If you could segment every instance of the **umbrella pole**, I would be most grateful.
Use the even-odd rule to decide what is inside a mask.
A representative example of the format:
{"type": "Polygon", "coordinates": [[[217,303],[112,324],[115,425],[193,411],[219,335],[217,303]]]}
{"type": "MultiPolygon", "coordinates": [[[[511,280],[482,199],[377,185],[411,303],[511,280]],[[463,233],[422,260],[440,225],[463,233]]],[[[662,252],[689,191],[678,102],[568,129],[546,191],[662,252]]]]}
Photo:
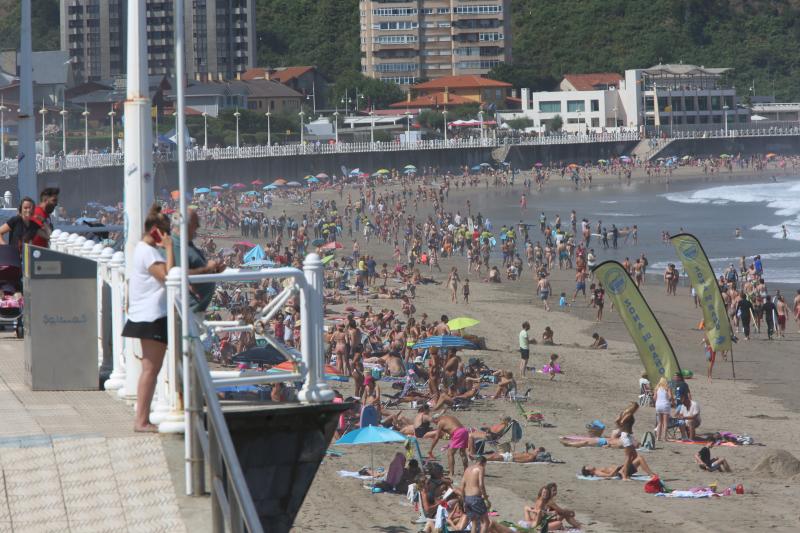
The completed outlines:
{"type": "Polygon", "coordinates": [[[730,354],[731,358],[732,373],[734,382],[736,381],[735,370],[734,359],[734,355],[733,344],[731,344],[730,354]]]}
{"type": "Polygon", "coordinates": [[[375,483],[374,485],[375,478],[374,473],[375,475],[374,462],[374,450],[373,446],[370,446],[371,456],[371,494],[374,494],[375,483]]]}

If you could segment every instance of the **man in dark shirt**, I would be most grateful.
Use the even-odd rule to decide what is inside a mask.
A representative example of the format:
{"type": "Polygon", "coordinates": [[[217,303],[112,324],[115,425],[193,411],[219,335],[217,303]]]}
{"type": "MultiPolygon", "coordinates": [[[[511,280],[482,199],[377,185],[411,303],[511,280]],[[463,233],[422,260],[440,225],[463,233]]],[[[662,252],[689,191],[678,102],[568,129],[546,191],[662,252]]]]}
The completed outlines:
{"type": "MultiPolygon", "coordinates": [[[[213,260],[207,260],[202,251],[193,242],[200,224],[199,217],[195,210],[190,209],[188,213],[188,251],[189,275],[219,273],[225,271],[226,265],[213,260]]],[[[191,300],[190,305],[193,312],[205,312],[212,299],[215,288],[215,283],[198,283],[190,285],[191,300]]],[[[180,260],[179,239],[173,239],[175,250],[175,256],[176,266],[180,266],[180,260]]]]}
{"type": "Polygon", "coordinates": [[[690,390],[688,385],[680,372],[675,372],[673,379],[674,393],[676,405],[680,405],[683,399],[684,398],[690,396],[690,390]]]}
{"type": "MultiPolygon", "coordinates": [[[[736,313],[741,322],[746,341],[749,340],[750,334],[750,323],[753,310],[753,307],[744,292],[741,292],[739,300],[736,307],[736,313]]],[[[770,339],[771,337],[771,332],[772,328],[770,326],[770,339]]],[[[766,311],[766,304],[764,308],[766,311]]]]}
{"type": "Polygon", "coordinates": [[[763,316],[767,325],[768,339],[772,340],[772,336],[774,332],[775,326],[776,307],[771,297],[767,294],[764,301],[762,308],[763,316]]]}

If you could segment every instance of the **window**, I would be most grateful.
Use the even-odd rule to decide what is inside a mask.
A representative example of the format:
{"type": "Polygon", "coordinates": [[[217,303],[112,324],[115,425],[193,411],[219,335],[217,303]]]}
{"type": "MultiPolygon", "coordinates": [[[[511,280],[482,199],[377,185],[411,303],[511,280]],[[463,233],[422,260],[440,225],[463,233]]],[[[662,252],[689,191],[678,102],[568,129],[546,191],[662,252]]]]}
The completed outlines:
{"type": "Polygon", "coordinates": [[[568,118],[567,123],[570,124],[584,124],[586,120],[582,117],[578,118],[568,118]]]}
{"type": "Polygon", "coordinates": [[[373,24],[371,29],[380,30],[400,30],[417,29],[419,25],[417,22],[407,21],[398,21],[396,22],[382,22],[378,24],[373,24]]]}
{"type": "Polygon", "coordinates": [[[729,109],[734,109],[733,95],[729,95],[724,97],[724,105],[728,106],[729,109]]]}
{"type": "Polygon", "coordinates": [[[699,96],[698,99],[698,109],[702,111],[705,111],[709,109],[708,104],[708,98],[704,96],[699,96]]]}
{"type": "Polygon", "coordinates": [[[539,111],[543,113],[561,113],[561,102],[557,101],[539,101],[539,111]]]}
{"type": "Polygon", "coordinates": [[[591,119],[591,127],[599,127],[599,117],[594,117],[592,118],[591,119]]]}
{"type": "Polygon", "coordinates": [[[408,16],[417,14],[417,8],[381,8],[379,9],[373,9],[371,13],[375,16],[408,16]]]}
{"type": "Polygon", "coordinates": [[[567,100],[567,113],[581,112],[585,112],[585,101],[581,100],[567,100]]]}
{"type": "Polygon", "coordinates": [[[711,109],[714,110],[721,110],[721,97],[719,96],[711,96],[711,109]]]}
{"type": "Polygon", "coordinates": [[[720,115],[714,115],[712,118],[713,123],[718,124],[722,123],[722,116],[720,115]]]}
{"type": "Polygon", "coordinates": [[[505,39],[503,33],[491,32],[487,32],[483,33],[479,33],[479,41],[501,41],[505,39]]]}
{"type": "Polygon", "coordinates": [[[646,97],[645,100],[645,110],[649,112],[655,111],[654,110],[654,101],[653,97],[646,97]]]}
{"type": "Polygon", "coordinates": [[[590,103],[592,112],[599,112],[600,108],[599,104],[599,100],[591,100],[590,103]]]}
{"type": "Polygon", "coordinates": [[[381,77],[380,80],[384,82],[394,83],[400,85],[408,85],[417,83],[417,77],[399,76],[397,77],[381,77]]]}
{"type": "Polygon", "coordinates": [[[382,35],[374,37],[373,42],[376,44],[397,44],[416,43],[418,39],[416,35],[382,35]]]}
{"type": "Polygon", "coordinates": [[[455,53],[460,56],[476,56],[480,54],[480,48],[476,47],[464,47],[460,48],[456,48],[455,53]]]}
{"type": "Polygon", "coordinates": [[[707,124],[709,119],[708,115],[701,115],[699,118],[699,123],[702,124],[707,124]]]}
{"type": "Polygon", "coordinates": [[[696,117],[694,116],[687,116],[686,119],[686,123],[689,124],[696,124],[696,117]]]}
{"type": "Polygon", "coordinates": [[[476,14],[499,13],[503,12],[502,6],[495,6],[478,5],[474,6],[458,6],[454,8],[454,13],[459,14],[476,14]]]}
{"type": "Polygon", "coordinates": [[[375,65],[375,70],[378,72],[402,72],[415,71],[419,68],[417,63],[383,63],[375,65]]]}
{"type": "Polygon", "coordinates": [[[694,111],[695,109],[695,101],[693,97],[687,97],[685,100],[685,110],[688,111],[694,111]]]}
{"type": "Polygon", "coordinates": [[[482,60],[480,61],[465,61],[457,62],[455,66],[458,69],[490,69],[500,64],[502,62],[499,60],[482,60]]]}

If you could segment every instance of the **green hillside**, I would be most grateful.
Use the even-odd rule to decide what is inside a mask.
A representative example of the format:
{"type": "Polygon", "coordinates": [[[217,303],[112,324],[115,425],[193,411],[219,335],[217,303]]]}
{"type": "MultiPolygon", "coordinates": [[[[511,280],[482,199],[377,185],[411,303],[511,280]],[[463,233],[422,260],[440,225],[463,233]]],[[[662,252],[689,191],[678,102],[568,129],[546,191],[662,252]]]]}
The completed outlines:
{"type": "MultiPolygon", "coordinates": [[[[659,62],[680,62],[736,69],[733,78],[740,94],[746,94],[755,80],[756,94],[775,94],[779,100],[800,100],[800,0],[512,0],[513,49],[514,65],[500,67],[494,74],[519,86],[548,89],[562,74],[648,67],[659,62]]],[[[359,69],[359,31],[358,0],[257,0],[258,65],[316,64],[333,81],[359,69]]],[[[33,0],[33,37],[35,49],[51,49],[59,47],[58,0],[33,0]]],[[[19,0],[0,0],[0,49],[17,47],[19,0]]]]}

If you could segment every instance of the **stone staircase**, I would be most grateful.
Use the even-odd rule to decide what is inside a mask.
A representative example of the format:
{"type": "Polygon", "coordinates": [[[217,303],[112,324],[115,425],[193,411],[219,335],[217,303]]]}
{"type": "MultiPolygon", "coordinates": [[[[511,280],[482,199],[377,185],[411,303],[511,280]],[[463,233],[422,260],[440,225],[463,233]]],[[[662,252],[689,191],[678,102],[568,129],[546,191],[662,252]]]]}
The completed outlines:
{"type": "Polygon", "coordinates": [[[492,159],[498,163],[504,162],[510,150],[511,146],[509,145],[503,145],[497,147],[493,149],[491,153],[492,159]]]}
{"type": "Polygon", "coordinates": [[[658,138],[655,146],[651,146],[651,139],[642,139],[631,152],[631,157],[635,159],[639,159],[642,161],[647,161],[654,158],[675,139],[668,138],[664,139],[662,138],[658,138]]]}

